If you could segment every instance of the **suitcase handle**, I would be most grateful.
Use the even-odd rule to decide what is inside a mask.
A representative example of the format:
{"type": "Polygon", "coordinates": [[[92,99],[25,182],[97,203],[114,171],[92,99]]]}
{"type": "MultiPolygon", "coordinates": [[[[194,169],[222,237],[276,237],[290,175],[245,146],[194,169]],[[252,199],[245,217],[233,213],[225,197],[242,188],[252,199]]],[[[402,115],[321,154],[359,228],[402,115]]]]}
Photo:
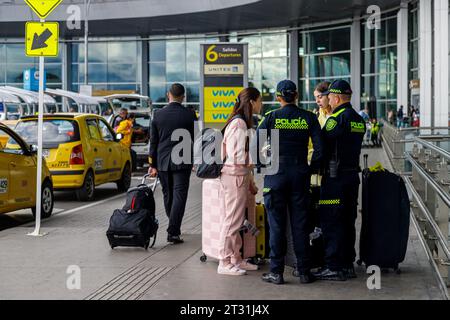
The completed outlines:
{"type": "MultiPolygon", "coordinates": [[[[146,186],[145,182],[150,176],[149,174],[145,174],[142,179],[141,184],[135,187],[129,189],[127,192],[128,193],[139,189],[140,186],[146,186]]],[[[156,189],[159,182],[159,176],[155,177],[157,178],[153,178],[154,180],[153,184],[151,185],[151,189],[153,193],[154,193],[156,189]]]]}

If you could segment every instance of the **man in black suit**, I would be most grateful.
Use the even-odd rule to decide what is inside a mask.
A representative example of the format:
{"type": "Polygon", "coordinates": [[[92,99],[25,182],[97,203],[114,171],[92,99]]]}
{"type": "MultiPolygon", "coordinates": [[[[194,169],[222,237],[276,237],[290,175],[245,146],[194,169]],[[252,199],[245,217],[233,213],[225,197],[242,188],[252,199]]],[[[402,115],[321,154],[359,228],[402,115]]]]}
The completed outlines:
{"type": "MultiPolygon", "coordinates": [[[[184,242],[180,236],[181,232],[180,228],[184,214],[186,204],[193,161],[192,154],[192,148],[194,136],[194,122],[195,120],[193,112],[182,105],[185,95],[185,88],[180,84],[176,83],[171,86],[167,95],[169,100],[169,104],[163,108],[155,112],[151,126],[151,136],[149,158],[149,173],[152,177],[159,176],[161,182],[164,199],[165,210],[169,220],[167,241],[176,244],[184,242]],[[180,129],[189,134],[190,141],[187,145],[190,149],[187,161],[184,152],[188,150],[183,149],[179,152],[173,152],[177,159],[172,159],[172,154],[173,148],[179,144],[182,138],[172,142],[172,133],[180,129]],[[183,162],[178,160],[183,158],[183,162]]],[[[174,134],[174,138],[178,138],[178,134],[174,134]]]]}

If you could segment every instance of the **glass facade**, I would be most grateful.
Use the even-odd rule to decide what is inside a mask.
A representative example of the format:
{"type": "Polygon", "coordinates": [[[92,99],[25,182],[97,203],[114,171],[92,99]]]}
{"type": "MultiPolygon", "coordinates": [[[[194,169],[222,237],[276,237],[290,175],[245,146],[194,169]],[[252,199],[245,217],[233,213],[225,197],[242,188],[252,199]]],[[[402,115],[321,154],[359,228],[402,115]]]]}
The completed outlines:
{"type": "MultiPolygon", "coordinates": [[[[90,42],[88,48],[88,83],[93,86],[93,91],[115,90],[120,91],[130,91],[140,93],[141,57],[141,41],[116,41],[112,40],[106,41],[104,42],[90,42]]],[[[71,90],[78,92],[80,84],[84,84],[84,43],[73,43],[71,51],[72,55],[71,72],[72,82],[71,90]]]]}
{"type": "Polygon", "coordinates": [[[249,57],[248,62],[249,68],[248,72],[249,86],[257,88],[262,93],[263,103],[263,112],[280,107],[276,101],[276,86],[279,81],[289,78],[289,34],[284,31],[279,33],[267,34],[258,34],[241,36],[236,34],[230,38],[230,42],[239,42],[248,43],[248,47],[249,57]]]}
{"type": "MultiPolygon", "coordinates": [[[[39,58],[25,57],[25,49],[23,43],[4,42],[6,43],[0,43],[0,86],[7,85],[23,88],[23,71],[30,68],[34,68],[39,69],[39,58]]],[[[45,69],[47,76],[47,87],[52,88],[62,88],[62,61],[61,54],[62,50],[60,51],[59,57],[45,58],[45,69]]]]}
{"type": "Polygon", "coordinates": [[[368,106],[374,116],[381,118],[387,118],[387,113],[390,109],[397,110],[397,20],[396,15],[387,17],[383,17],[381,21],[381,28],[377,29],[369,29],[364,22],[362,25],[361,34],[362,55],[361,60],[362,79],[361,84],[361,101],[362,105],[368,106]]]}
{"type": "Polygon", "coordinates": [[[184,85],[186,89],[186,104],[192,105],[197,111],[199,107],[200,67],[200,44],[206,42],[217,42],[218,38],[209,38],[201,37],[193,39],[172,39],[168,37],[164,40],[152,40],[148,41],[149,55],[148,61],[149,79],[149,95],[156,107],[163,106],[167,103],[166,93],[171,83],[178,82],[184,85]]]}
{"type": "Polygon", "coordinates": [[[314,96],[313,94],[315,86],[322,81],[331,81],[337,78],[344,79],[351,82],[350,60],[351,44],[351,30],[349,25],[344,25],[331,28],[314,30],[301,31],[299,34],[299,77],[300,103],[304,109],[312,109],[316,107],[314,96]]]}

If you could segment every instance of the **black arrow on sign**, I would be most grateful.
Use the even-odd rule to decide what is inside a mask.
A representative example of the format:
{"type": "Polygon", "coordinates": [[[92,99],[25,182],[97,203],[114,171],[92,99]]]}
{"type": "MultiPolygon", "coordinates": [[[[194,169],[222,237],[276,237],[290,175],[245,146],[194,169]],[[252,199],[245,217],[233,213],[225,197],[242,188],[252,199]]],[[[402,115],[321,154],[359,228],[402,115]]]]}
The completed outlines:
{"type": "Polygon", "coordinates": [[[45,42],[49,39],[52,35],[51,31],[48,28],[40,35],[39,36],[36,32],[34,35],[33,41],[32,43],[31,50],[35,50],[45,48],[48,46],[45,42]]]}

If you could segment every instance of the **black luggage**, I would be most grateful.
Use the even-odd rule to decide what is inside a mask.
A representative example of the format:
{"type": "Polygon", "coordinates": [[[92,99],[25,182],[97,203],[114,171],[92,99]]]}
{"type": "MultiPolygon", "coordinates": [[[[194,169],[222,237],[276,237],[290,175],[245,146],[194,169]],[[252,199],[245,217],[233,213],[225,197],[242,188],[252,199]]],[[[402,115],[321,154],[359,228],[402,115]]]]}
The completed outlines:
{"type": "Polygon", "coordinates": [[[383,269],[387,269],[392,268],[399,273],[398,265],[404,260],[407,248],[409,234],[410,218],[410,203],[408,194],[403,179],[398,175],[385,170],[377,171],[371,171],[367,166],[367,162],[368,154],[364,155],[365,167],[362,174],[362,221],[360,237],[360,258],[357,262],[359,266],[363,263],[367,266],[375,265],[383,269]]]}
{"type": "MultiPolygon", "coordinates": [[[[311,268],[318,268],[323,266],[324,262],[324,244],[321,229],[320,230],[319,210],[320,188],[318,184],[312,185],[310,189],[310,193],[308,210],[311,220],[310,231],[311,261],[311,268]]],[[[287,221],[287,252],[285,260],[286,265],[294,268],[293,273],[294,276],[298,276],[297,267],[297,263],[293,245],[289,218],[287,221]]]]}
{"type": "Polygon", "coordinates": [[[157,178],[151,188],[144,183],[149,174],[143,176],[141,184],[128,190],[126,203],[122,209],[116,209],[110,219],[109,227],[106,234],[112,249],[117,246],[138,247],[142,247],[147,250],[149,246],[151,247],[155,244],[157,232],[159,224],[155,216],[155,203],[153,194],[156,188],[158,182],[157,178]],[[150,246],[150,241],[153,236],[153,244],[150,246]]]}

